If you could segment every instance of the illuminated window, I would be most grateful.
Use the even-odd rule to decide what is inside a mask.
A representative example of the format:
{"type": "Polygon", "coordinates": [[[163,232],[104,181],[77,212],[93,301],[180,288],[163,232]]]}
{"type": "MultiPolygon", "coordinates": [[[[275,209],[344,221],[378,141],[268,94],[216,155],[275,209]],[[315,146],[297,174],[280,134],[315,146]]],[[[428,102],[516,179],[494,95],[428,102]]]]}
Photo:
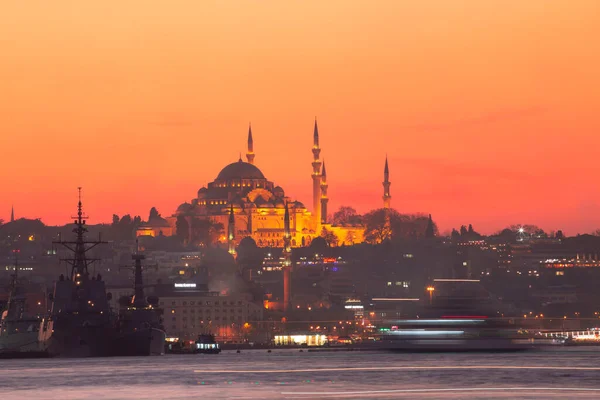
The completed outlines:
{"type": "Polygon", "coordinates": [[[556,271],[556,276],[564,276],[564,271],[556,271]]]}

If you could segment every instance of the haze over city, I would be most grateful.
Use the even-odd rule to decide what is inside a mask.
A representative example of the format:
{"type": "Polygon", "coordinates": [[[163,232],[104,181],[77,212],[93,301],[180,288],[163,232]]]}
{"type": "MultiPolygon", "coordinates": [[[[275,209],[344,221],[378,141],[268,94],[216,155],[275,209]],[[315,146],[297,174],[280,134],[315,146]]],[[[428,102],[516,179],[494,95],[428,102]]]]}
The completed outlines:
{"type": "Polygon", "coordinates": [[[65,224],[73,211],[77,186],[84,186],[86,209],[95,222],[110,222],[112,214],[145,215],[153,205],[164,215],[171,215],[180,203],[194,197],[200,187],[214,180],[223,166],[245,154],[248,123],[252,123],[256,164],[269,180],[285,187],[287,194],[311,207],[312,132],[315,115],[319,121],[320,143],[327,166],[331,211],[348,204],[362,213],[381,207],[383,164],[388,154],[393,207],[401,212],[431,212],[442,232],[471,222],[482,233],[496,232],[510,224],[530,223],[571,234],[590,232],[600,227],[600,189],[595,182],[599,171],[593,151],[600,145],[598,114],[600,107],[600,53],[598,49],[600,3],[594,0],[548,1],[336,1],[325,2],[131,1],[118,4],[107,2],[12,2],[3,5],[0,20],[3,59],[0,65],[0,145],[4,150],[0,179],[5,185],[0,201],[0,217],[8,222],[12,204],[18,217],[41,218],[47,224],[65,224]]]}

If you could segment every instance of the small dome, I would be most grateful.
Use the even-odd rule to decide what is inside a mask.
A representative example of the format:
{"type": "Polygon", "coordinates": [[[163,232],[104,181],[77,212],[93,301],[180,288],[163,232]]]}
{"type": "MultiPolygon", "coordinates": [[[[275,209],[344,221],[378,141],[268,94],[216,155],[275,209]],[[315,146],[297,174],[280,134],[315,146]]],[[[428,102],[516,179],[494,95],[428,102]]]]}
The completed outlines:
{"type": "Polygon", "coordinates": [[[181,204],[177,209],[177,212],[180,213],[184,213],[190,211],[193,207],[193,205],[186,202],[186,203],[181,204]]]}
{"type": "Polygon", "coordinates": [[[279,208],[280,206],[281,208],[285,207],[285,203],[282,198],[278,198],[274,200],[274,202],[275,206],[279,208]]]}
{"type": "Polygon", "coordinates": [[[149,226],[155,228],[166,227],[170,227],[170,226],[167,220],[159,216],[151,219],[144,225],[149,226]]]}
{"type": "Polygon", "coordinates": [[[260,195],[258,195],[254,200],[254,204],[259,207],[263,206],[269,202],[260,195]]]}
{"type": "Polygon", "coordinates": [[[276,186],[273,190],[273,194],[277,197],[284,197],[284,190],[280,186],[276,186]]]}
{"type": "Polygon", "coordinates": [[[206,198],[206,193],[207,195],[208,189],[205,187],[203,187],[199,189],[197,193],[197,197],[200,199],[202,199],[206,198]]]}
{"type": "Polygon", "coordinates": [[[305,208],[304,204],[302,202],[297,201],[293,202],[293,204],[294,208],[305,208]]]}
{"type": "Polygon", "coordinates": [[[217,177],[217,180],[224,180],[247,179],[265,179],[264,175],[257,167],[250,163],[244,162],[240,159],[239,161],[228,165],[224,168],[220,172],[217,177]]]}

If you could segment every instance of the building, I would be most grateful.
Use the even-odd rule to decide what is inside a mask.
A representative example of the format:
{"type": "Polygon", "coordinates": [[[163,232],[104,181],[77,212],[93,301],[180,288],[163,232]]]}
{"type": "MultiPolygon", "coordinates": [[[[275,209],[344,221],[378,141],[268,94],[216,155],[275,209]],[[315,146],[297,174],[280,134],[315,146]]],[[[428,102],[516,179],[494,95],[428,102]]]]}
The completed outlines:
{"type": "MultiPolygon", "coordinates": [[[[255,164],[255,156],[251,126],[248,131],[248,151],[244,162],[241,157],[236,161],[225,166],[219,173],[214,181],[199,189],[195,198],[180,205],[172,216],[149,221],[137,230],[137,236],[170,236],[176,234],[178,220],[185,219],[191,234],[192,220],[209,220],[214,223],[221,223],[226,229],[218,241],[224,243],[233,241],[236,247],[244,237],[252,237],[259,247],[284,247],[284,218],[286,204],[288,208],[290,221],[290,242],[292,247],[308,246],[314,238],[321,235],[324,229],[333,233],[337,238],[337,245],[362,243],[364,235],[364,226],[334,226],[327,218],[329,198],[327,194],[328,186],[325,164],[321,159],[318,125],[315,119],[312,152],[313,156],[311,177],[313,185],[312,211],[309,211],[303,203],[287,195],[282,187],[267,179],[263,173],[255,164]]],[[[386,157],[383,186],[384,190],[383,201],[384,208],[389,208],[391,199],[388,162],[386,157]]]]}
{"type": "Polygon", "coordinates": [[[258,330],[263,319],[263,305],[254,302],[251,295],[243,293],[228,295],[222,295],[218,292],[210,292],[193,282],[179,282],[172,284],[172,288],[158,288],[152,294],[159,297],[159,306],[163,311],[163,323],[166,331],[169,336],[187,340],[195,340],[199,334],[208,333],[215,334],[218,341],[227,342],[242,342],[253,332],[258,330]]]}

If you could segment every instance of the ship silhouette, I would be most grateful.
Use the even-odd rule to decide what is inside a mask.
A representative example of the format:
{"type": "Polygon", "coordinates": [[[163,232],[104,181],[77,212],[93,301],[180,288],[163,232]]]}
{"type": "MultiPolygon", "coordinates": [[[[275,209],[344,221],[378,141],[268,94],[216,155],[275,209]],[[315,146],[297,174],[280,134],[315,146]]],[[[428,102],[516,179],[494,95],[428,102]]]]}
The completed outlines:
{"type": "Polygon", "coordinates": [[[71,268],[70,276],[61,275],[55,284],[53,293],[50,297],[52,304],[51,312],[40,324],[38,340],[40,350],[47,352],[50,356],[67,357],[89,357],[106,356],[114,353],[111,349],[116,335],[115,318],[109,307],[110,296],[107,294],[105,284],[100,274],[91,277],[89,270],[89,265],[98,260],[89,258],[85,254],[95,247],[106,242],[100,240],[94,241],[88,241],[85,237],[87,230],[85,223],[87,218],[82,212],[81,188],[79,188],[78,216],[73,217],[75,226],[73,230],[75,237],[75,241],[68,241],[60,240],[53,243],[62,245],[72,252],[72,257],[63,259],[71,268]]]}
{"type": "Polygon", "coordinates": [[[160,311],[158,307],[158,298],[154,297],[146,298],[144,294],[142,274],[142,261],[146,257],[137,251],[131,256],[134,261],[134,295],[123,299],[121,308],[117,322],[117,335],[111,350],[112,354],[117,355],[137,356],[162,355],[165,351],[166,334],[161,323],[160,311]]]}
{"type": "Polygon", "coordinates": [[[11,280],[9,296],[6,308],[2,313],[0,324],[0,358],[40,357],[46,355],[38,350],[38,337],[39,319],[26,315],[25,308],[25,297],[23,293],[23,288],[19,285],[18,278],[18,256],[19,250],[14,250],[15,259],[14,272],[11,276],[11,280]]]}

